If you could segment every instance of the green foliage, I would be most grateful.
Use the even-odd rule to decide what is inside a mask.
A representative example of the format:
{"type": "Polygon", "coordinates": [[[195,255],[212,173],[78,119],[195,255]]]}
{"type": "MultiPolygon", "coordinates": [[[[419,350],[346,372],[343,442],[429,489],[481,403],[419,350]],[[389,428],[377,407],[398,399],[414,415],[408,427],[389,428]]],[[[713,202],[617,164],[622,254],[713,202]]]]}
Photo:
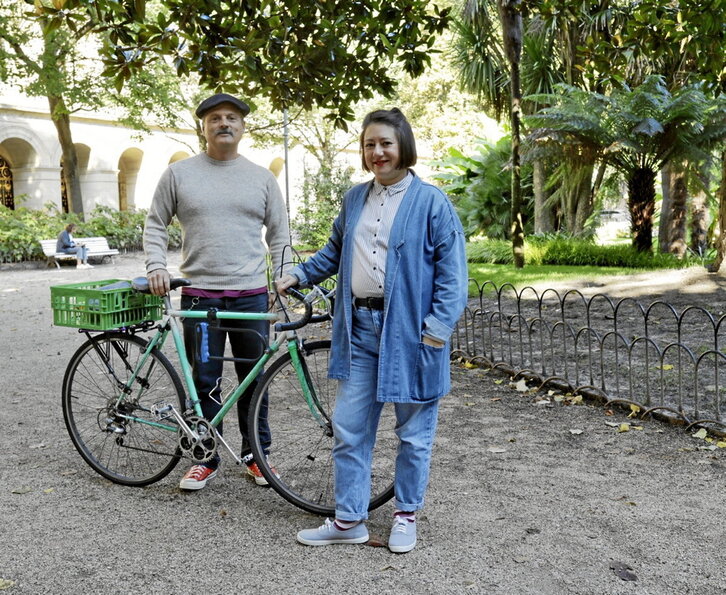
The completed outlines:
{"type": "MultiPolygon", "coordinates": [[[[525,242],[525,259],[528,265],[561,265],[634,268],[640,269],[679,268],[692,265],[694,261],[680,259],[670,254],[652,254],[640,252],[627,245],[597,245],[592,241],[556,236],[547,237],[529,236],[525,242]]],[[[500,264],[513,264],[513,258],[510,244],[504,240],[479,240],[467,243],[467,256],[470,263],[500,264]]]]}
{"type": "MultiPolygon", "coordinates": [[[[39,210],[22,207],[12,210],[0,205],[0,263],[40,260],[45,258],[39,243],[41,239],[56,238],[67,224],[73,222],[78,226],[74,236],[81,237],[106,236],[110,246],[126,252],[141,250],[143,229],[146,214],[144,210],[120,212],[106,207],[97,207],[85,223],[75,214],[60,214],[54,205],[49,203],[45,209],[39,210]]],[[[181,243],[181,233],[178,223],[174,222],[169,228],[169,248],[178,248],[181,243]]]]}
{"type": "Polygon", "coordinates": [[[688,160],[694,163],[701,163],[711,158],[711,149],[726,138],[726,109],[723,98],[713,99],[706,95],[700,85],[693,85],[669,92],[661,76],[651,75],[637,88],[631,89],[625,86],[608,95],[587,92],[572,86],[560,86],[559,93],[543,97],[544,102],[552,106],[524,119],[531,131],[527,139],[527,160],[548,159],[574,168],[583,163],[602,162],[622,173],[627,180],[629,189],[629,203],[634,245],[643,251],[650,251],[655,192],[654,183],[657,172],[669,161],[688,160]]]}
{"type": "MultiPolygon", "coordinates": [[[[441,171],[432,177],[442,183],[442,189],[451,197],[464,227],[467,237],[481,234],[491,238],[508,238],[511,222],[511,178],[509,169],[511,150],[511,137],[507,136],[494,143],[482,139],[478,145],[478,153],[472,156],[466,156],[456,149],[449,149],[447,157],[434,163],[441,171]]],[[[526,233],[531,232],[533,222],[534,202],[532,183],[532,164],[526,164],[522,166],[523,218],[526,233]]]]}
{"type": "Polygon", "coordinates": [[[352,185],[351,177],[353,172],[352,168],[328,167],[324,166],[312,173],[306,169],[302,189],[302,204],[291,226],[298,237],[298,242],[314,250],[321,248],[329,238],[332,224],[341,207],[343,195],[352,185]]]}
{"type": "Polygon", "coordinates": [[[398,63],[410,74],[419,75],[428,64],[434,39],[447,25],[449,8],[439,9],[425,0],[363,0],[356,2],[309,2],[263,0],[242,3],[201,0],[159,0],[157,17],[147,16],[144,9],[152,4],[139,0],[123,2],[116,0],[65,0],[61,5],[39,7],[39,17],[51,27],[63,22],[71,29],[78,22],[91,22],[105,31],[106,46],[102,55],[106,68],[103,75],[113,79],[119,91],[134,73],[161,59],[172,60],[178,75],[196,74],[203,86],[237,92],[249,98],[266,96],[276,109],[299,107],[309,109],[315,106],[332,109],[331,118],[342,128],[352,116],[352,104],[377,92],[390,97],[396,84],[389,71],[391,63],[398,63]]]}

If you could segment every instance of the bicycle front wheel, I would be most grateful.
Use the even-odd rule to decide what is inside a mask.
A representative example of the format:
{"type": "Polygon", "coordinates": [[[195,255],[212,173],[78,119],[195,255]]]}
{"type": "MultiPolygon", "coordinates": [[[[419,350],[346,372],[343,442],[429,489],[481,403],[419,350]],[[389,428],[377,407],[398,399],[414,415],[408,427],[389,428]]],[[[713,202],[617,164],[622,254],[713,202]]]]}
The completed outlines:
{"type": "Polygon", "coordinates": [[[85,461],[100,475],[118,484],[133,486],[148,485],[166,476],[177,465],[180,455],[175,422],[170,419],[161,421],[151,413],[152,405],[164,402],[183,410],[185,399],[181,380],[166,356],[156,349],[151,352],[144,363],[140,363],[149,343],[143,339],[133,335],[112,332],[98,335],[82,344],[72,357],[64,376],[62,392],[62,405],[65,423],[72,442],[85,461]],[[136,377],[130,385],[129,380],[135,372],[136,377]]]}
{"type": "MultiPolygon", "coordinates": [[[[335,404],[337,381],[328,378],[330,341],[317,341],[304,344],[299,351],[304,375],[316,398],[310,404],[306,399],[289,353],[284,354],[269,367],[253,395],[248,416],[253,453],[259,467],[271,486],[289,502],[309,512],[332,517],[335,512],[332,417],[335,404]],[[259,431],[265,404],[267,404],[267,418],[272,440],[268,461],[265,457],[259,431]]],[[[381,415],[372,465],[370,510],[377,508],[392,498],[396,448],[395,417],[391,404],[386,404],[381,415]]]]}

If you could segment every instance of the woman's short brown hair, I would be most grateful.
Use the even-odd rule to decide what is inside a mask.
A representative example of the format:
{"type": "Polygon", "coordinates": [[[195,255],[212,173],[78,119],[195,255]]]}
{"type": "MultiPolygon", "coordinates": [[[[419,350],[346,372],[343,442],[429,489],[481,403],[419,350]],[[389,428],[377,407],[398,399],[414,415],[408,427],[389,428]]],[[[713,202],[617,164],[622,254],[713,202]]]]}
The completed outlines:
{"type": "Polygon", "coordinates": [[[417,156],[415,140],[411,127],[404,115],[397,107],[390,110],[376,110],[366,115],[363,121],[360,137],[360,148],[363,170],[369,173],[370,169],[366,165],[364,153],[364,138],[365,132],[368,126],[374,123],[386,124],[394,128],[399,146],[399,154],[400,162],[398,166],[399,170],[414,166],[417,161],[417,156]]]}

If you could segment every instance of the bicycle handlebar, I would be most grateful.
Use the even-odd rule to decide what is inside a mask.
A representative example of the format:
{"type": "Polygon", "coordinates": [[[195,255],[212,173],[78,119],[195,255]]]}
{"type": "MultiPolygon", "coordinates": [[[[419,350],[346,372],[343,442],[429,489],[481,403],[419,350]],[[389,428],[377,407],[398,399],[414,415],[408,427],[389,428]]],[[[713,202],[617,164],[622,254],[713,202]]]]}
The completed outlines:
{"type": "Polygon", "coordinates": [[[312,293],[307,296],[298,290],[291,287],[286,290],[286,293],[301,302],[305,307],[305,313],[300,319],[284,323],[275,323],[275,329],[277,332],[281,332],[298,329],[303,327],[317,317],[324,321],[324,317],[317,316],[313,318],[313,311],[312,304],[308,299],[310,296],[312,300],[312,293]]]}

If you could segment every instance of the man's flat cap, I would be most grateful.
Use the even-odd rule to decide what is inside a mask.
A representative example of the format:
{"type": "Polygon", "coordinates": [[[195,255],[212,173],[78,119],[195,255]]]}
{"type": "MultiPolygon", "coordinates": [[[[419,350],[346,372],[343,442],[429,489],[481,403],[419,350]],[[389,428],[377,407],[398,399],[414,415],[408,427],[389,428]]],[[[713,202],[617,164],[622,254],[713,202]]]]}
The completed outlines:
{"type": "Polygon", "coordinates": [[[198,118],[202,119],[205,113],[223,103],[229,103],[235,106],[242,114],[244,118],[250,111],[250,107],[246,103],[231,95],[224,93],[219,93],[209,97],[200,103],[195,112],[195,113],[198,118]]]}

